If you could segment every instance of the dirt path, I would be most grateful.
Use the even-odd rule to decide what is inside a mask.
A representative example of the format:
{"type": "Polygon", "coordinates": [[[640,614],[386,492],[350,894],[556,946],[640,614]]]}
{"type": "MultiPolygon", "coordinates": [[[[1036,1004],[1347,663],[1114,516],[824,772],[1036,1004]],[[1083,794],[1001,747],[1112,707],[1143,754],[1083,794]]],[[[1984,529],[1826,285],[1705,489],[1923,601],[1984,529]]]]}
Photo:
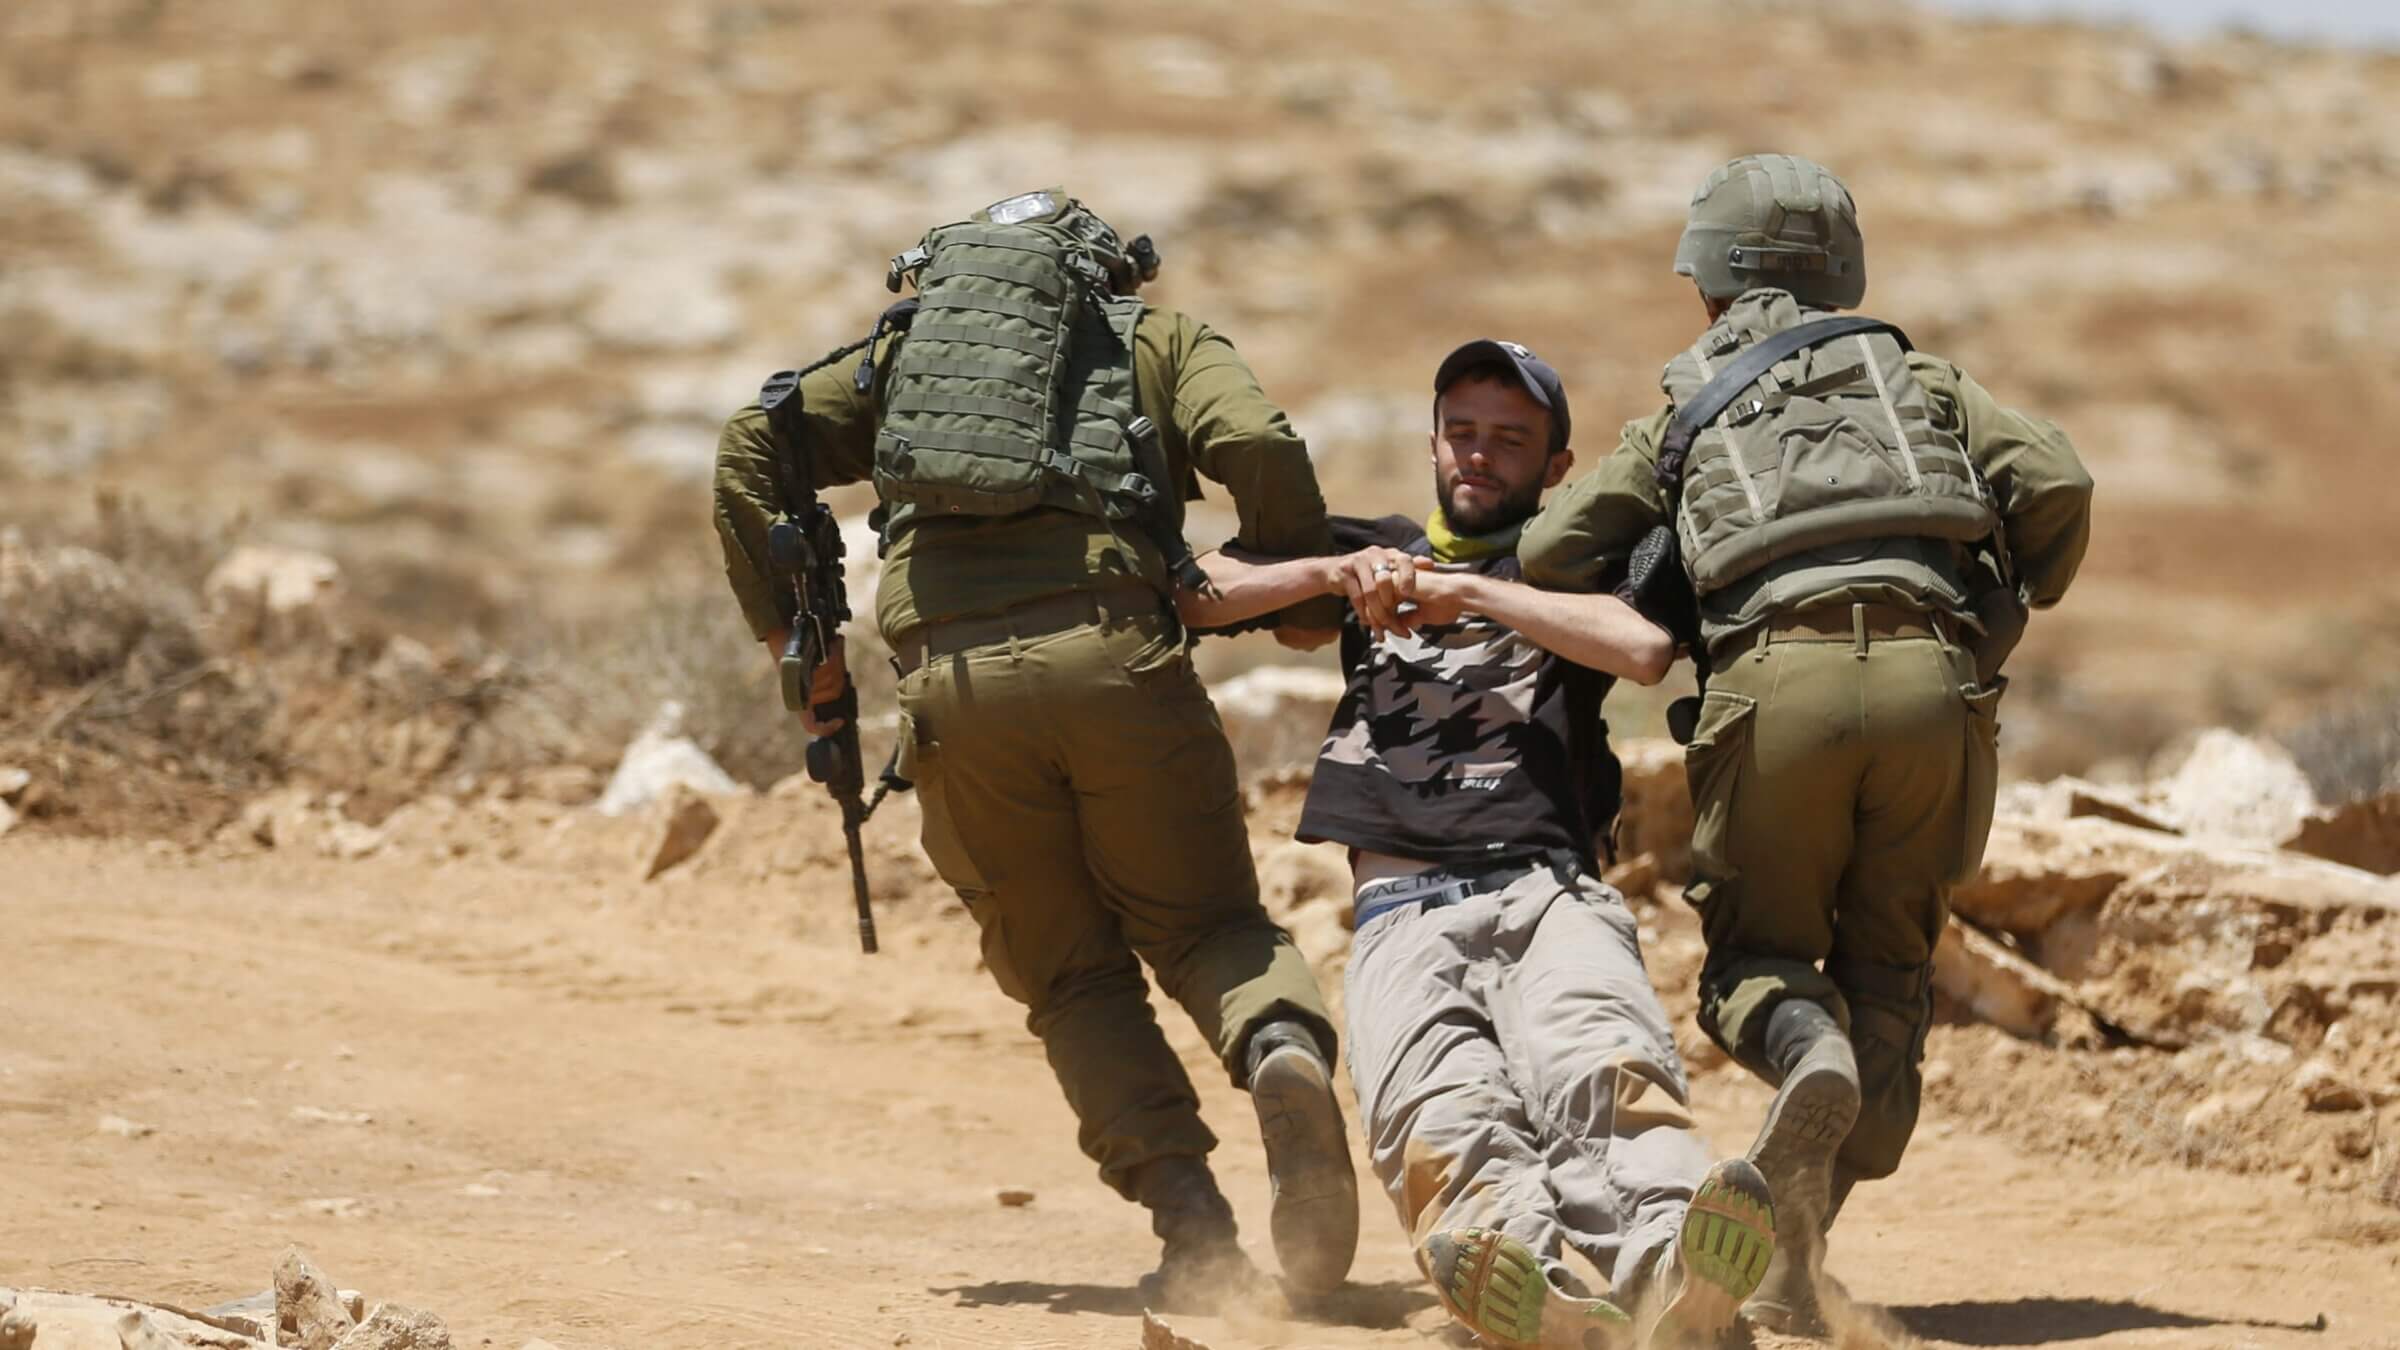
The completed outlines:
{"type": "MultiPolygon", "coordinates": [[[[1012,1010],[974,971],[970,933],[928,903],[894,907],[882,958],[848,951],[835,891],[820,928],[793,918],[798,899],[720,880],[554,882],[512,865],[196,861],[132,847],[17,839],[0,846],[0,1157],[0,1281],[208,1303],[256,1289],[284,1244],[296,1241],[345,1282],[444,1313],[466,1347],[546,1337],[565,1347],[1136,1346],[1140,1301],[1132,1286],[1155,1254],[1141,1217],[1092,1182],[1042,1059],[1012,1010]],[[109,1114],[155,1128],[135,1139],[95,1128],[109,1114]],[[1037,1190],[1030,1208],[996,1206],[1002,1184],[1037,1190]]],[[[1899,1183],[1864,1191],[1845,1220],[1834,1268],[1895,1327],[1943,1346],[2400,1347],[2400,1227],[2269,1183],[2163,1169],[2112,1170],[2042,1158],[1936,1121],[1899,1183]]],[[[1377,1198],[1351,1290],[1307,1322],[1177,1322],[1214,1347],[1421,1345],[1443,1327],[1377,1198]]],[[[1229,1141],[1219,1156],[1254,1246],[1263,1250],[1263,1177],[1244,1102],[1202,1067],[1208,1113],[1229,1141]]],[[[1721,1143],[1738,1140],[1757,1091],[1721,1073],[1703,1081],[1705,1121],[1721,1143]]],[[[1857,1346],[1910,1343],[1896,1331],[1857,1333],[1857,1346]]]]}

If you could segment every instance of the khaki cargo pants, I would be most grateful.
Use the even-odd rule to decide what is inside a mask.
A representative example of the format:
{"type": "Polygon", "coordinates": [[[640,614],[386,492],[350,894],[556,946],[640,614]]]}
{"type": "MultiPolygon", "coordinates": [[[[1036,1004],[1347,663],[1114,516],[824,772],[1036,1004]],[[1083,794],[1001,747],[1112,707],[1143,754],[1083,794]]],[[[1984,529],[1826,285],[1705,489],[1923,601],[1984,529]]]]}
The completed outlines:
{"type": "Polygon", "coordinates": [[[1708,953],[1701,977],[1700,1024],[1735,1058],[1764,1078],[1762,1033],[1775,1004],[1794,996],[1822,1003],[1849,1029],[1857,1055],[1865,1104],[1839,1160],[1860,1179],[1888,1176],[1898,1165],[1918,1117],[1921,1082],[1918,1065],[1931,1012],[1930,959],[1948,916],[1949,890],[1979,867],[1994,805],[1997,692],[1978,688],[1972,655],[1904,612],[1866,606],[1804,616],[1721,663],[1710,682],[1685,762],[1696,812],[1690,899],[1701,912],[1708,953]]]}
{"type": "Polygon", "coordinates": [[[1239,1081],[1249,1034],[1265,1021],[1293,1017],[1314,1027],[1330,1064],[1336,1048],[1327,1009],[1303,957],[1261,908],[1232,753],[1208,694],[1188,661],[1180,631],[1154,591],[1128,589],[1054,597],[995,616],[931,626],[899,642],[905,672],[898,688],[923,816],[923,849],[980,925],[984,961],[1001,991],[1020,1002],[1079,1123],[1079,1144],[1122,1195],[1135,1168],[1161,1155],[1205,1155],[1217,1141],[1198,1115],[1196,1091],[1153,1016],[1140,964],[1145,962],[1239,1081]]]}
{"type": "Polygon", "coordinates": [[[1687,1083],[1665,1013],[1643,967],[1635,919],[1617,891],[1586,875],[1567,881],[1541,866],[1499,889],[1439,908],[1405,907],[1375,915],[1356,933],[1345,985],[1351,1064],[1372,1161],[1415,1247],[1437,1231],[1472,1226],[1499,1228],[1527,1244],[1558,1277],[1562,1248],[1573,1248],[1621,1288],[1672,1240],[1711,1158],[1689,1115],[1687,1083]]]}

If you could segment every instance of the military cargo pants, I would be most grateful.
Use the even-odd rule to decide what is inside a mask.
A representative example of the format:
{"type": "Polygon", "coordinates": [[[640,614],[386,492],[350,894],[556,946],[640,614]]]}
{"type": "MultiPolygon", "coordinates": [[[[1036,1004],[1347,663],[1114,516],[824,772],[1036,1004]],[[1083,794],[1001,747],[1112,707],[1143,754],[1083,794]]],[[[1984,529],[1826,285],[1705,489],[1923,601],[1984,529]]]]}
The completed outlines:
{"type": "Polygon", "coordinates": [[[1566,881],[1542,866],[1493,891],[1437,908],[1403,906],[1374,915],[1356,933],[1345,985],[1351,1067],[1374,1168],[1417,1247],[1436,1231],[1471,1226],[1498,1228],[1526,1243],[1558,1275],[1563,1247],[1578,1251],[1622,1290],[1673,1238],[1711,1159],[1688,1110],[1688,1087],[1664,1011],[1643,967],[1635,919],[1618,892],[1588,875],[1566,881]]]}
{"type": "Polygon", "coordinates": [[[1972,656],[1914,616],[1845,605],[1833,614],[1768,632],[1713,673],[1685,762],[1696,812],[1690,899],[1700,909],[1708,952],[1701,978],[1700,1023],[1732,1056],[1765,1078],[1762,1036],[1773,1007],[1787,997],[1819,1001],[1849,1029],[1857,1056],[1865,1102],[1840,1161],[1861,1179],[1887,1176],[1897,1167],[1917,1119],[1921,1084],[1918,1065],[1931,1010],[1930,959],[1948,916],[1948,890],[1979,867],[1993,807],[1997,692],[1978,688],[1972,656]]]}
{"type": "Polygon", "coordinates": [[[1231,750],[1209,697],[1185,654],[1181,633],[1153,590],[1132,588],[1039,600],[995,617],[934,625],[897,643],[906,668],[898,691],[923,815],[922,845],[938,873],[956,890],[980,928],[984,961],[1000,990],[1020,1002],[1079,1123],[1079,1143],[1111,1186],[1128,1195],[1132,1171],[1158,1156],[1206,1154],[1217,1142],[1198,1114],[1196,1092],[1151,1012],[1141,962],[1193,1020],[1239,1084],[1249,1034],[1266,1021],[1293,1017],[1313,1027],[1330,1064],[1335,1040],[1322,997],[1302,956],[1261,907],[1231,750]]]}

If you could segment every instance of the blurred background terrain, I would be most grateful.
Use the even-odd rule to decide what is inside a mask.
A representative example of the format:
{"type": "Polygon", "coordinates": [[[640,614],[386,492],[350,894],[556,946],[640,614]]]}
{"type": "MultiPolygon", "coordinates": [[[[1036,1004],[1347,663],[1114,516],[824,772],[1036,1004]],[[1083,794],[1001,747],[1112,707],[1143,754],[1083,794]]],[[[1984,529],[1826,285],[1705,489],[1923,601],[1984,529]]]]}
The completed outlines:
{"type": "MultiPolygon", "coordinates": [[[[1233,337],[1307,436],[1337,510],[1422,510],[1425,385],[1438,354],[1478,333],[1524,340],[1567,374],[1588,461],[1657,401],[1657,368],[1701,320],[1669,259],[1689,189],[1724,157],[1767,146],[1809,153],[1845,175],[1860,200],[1872,258],[1869,309],[2071,432],[2101,483],[2094,552],[2068,605],[2037,623],[2018,663],[2009,750],[2019,771],[2132,770],[2201,723],[2320,738],[2327,715],[2383,726],[2400,625],[2389,506],[2400,483],[2400,272],[2384,240],[2400,195],[2400,55],[2216,32],[2169,41],[2137,27],[2012,22],[1885,4],[1308,4],[590,3],[575,10],[441,0],[364,11],[270,0],[20,0],[0,18],[0,518],[27,548],[112,537],[143,605],[187,596],[229,547],[303,548],[338,562],[350,660],[371,664],[394,634],[453,664],[442,697],[496,702],[527,688],[556,703],[538,753],[605,760],[663,695],[686,699],[706,741],[755,781],[791,764],[782,727],[745,728],[767,686],[716,573],[705,486],[717,425],[767,374],[859,337],[882,303],[882,261],[934,224],[1020,188],[1059,180],[1167,254],[1154,294],[1233,337]],[[126,557],[128,519],[160,546],[126,557]]],[[[0,716],[0,736],[48,724],[69,681],[51,679],[0,716]]],[[[1204,659],[1222,674],[1274,651],[1216,643],[1204,659]]],[[[314,753],[284,741],[250,747],[285,769],[314,753]]],[[[1650,729],[1655,701],[1620,705],[1620,728],[1650,729]]],[[[164,668],[196,668],[214,640],[204,631],[164,668]]],[[[471,736],[444,768],[505,754],[471,736]]]]}

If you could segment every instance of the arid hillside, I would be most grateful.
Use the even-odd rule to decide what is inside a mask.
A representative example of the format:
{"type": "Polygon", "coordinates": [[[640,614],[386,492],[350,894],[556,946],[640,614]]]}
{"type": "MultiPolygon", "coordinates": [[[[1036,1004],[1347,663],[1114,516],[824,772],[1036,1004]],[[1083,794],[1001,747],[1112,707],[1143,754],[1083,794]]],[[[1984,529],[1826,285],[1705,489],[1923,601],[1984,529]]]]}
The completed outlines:
{"type": "Polygon", "coordinates": [[[645,608],[674,607],[702,641],[739,645],[739,623],[716,595],[703,483],[716,423],[771,371],[858,336],[882,302],[882,261],[928,226],[1027,185],[1061,181],[1167,254],[1156,294],[1232,334],[1309,437],[1338,508],[1420,510],[1423,387],[1438,353],[1476,333],[1524,339],[1567,373],[1588,458],[1656,400],[1656,368],[1698,322],[1688,287],[1666,268],[1684,198],[1715,162],[1754,147],[1799,149],[1845,173],[1860,198],[1872,250],[1870,309],[2072,431],[2102,484],[2095,552],[2071,604],[2036,627],[2019,667],[2009,751],[2024,770],[2134,765],[2202,721],[2285,731],[2383,680],[2400,645],[2389,509],[2400,475],[2386,428],[2400,423],[2400,273],[2384,242],[2400,193],[2400,58],[2229,39],[2165,46],[2137,32],[1970,22],[1884,4],[1372,4],[628,3],[490,6],[441,1],[357,11],[273,0],[21,0],[0,17],[0,516],[41,543],[89,528],[96,487],[130,494],[176,526],[334,556],[361,631],[555,652],[562,623],[625,631],[645,608]]]}

